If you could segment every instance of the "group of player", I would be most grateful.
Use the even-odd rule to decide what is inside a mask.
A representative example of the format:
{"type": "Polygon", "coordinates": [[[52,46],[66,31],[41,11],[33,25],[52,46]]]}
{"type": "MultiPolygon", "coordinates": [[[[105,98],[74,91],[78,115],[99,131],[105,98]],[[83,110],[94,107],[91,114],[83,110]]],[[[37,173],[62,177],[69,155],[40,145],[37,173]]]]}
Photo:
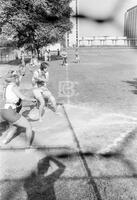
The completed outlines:
{"type": "MultiPolygon", "coordinates": [[[[23,116],[20,111],[21,111],[22,107],[22,101],[28,101],[32,103],[36,106],[38,107],[39,113],[38,119],[40,123],[42,120],[43,114],[44,116],[45,105],[47,105],[51,108],[53,112],[57,113],[57,106],[56,101],[54,97],[47,87],[49,80],[49,71],[48,73],[49,62],[46,60],[43,62],[38,61],[37,57],[33,56],[28,66],[29,70],[32,74],[32,86],[33,98],[28,97],[23,94],[20,89],[20,84],[22,80],[23,76],[25,76],[26,72],[27,65],[25,65],[24,58],[24,56],[22,60],[22,64],[20,64],[18,70],[9,70],[7,74],[4,78],[4,85],[5,85],[3,93],[4,101],[4,106],[0,111],[0,116],[3,121],[5,121],[9,124],[9,128],[6,130],[5,139],[3,140],[3,144],[6,144],[10,142],[16,133],[18,127],[22,127],[26,129],[26,133],[28,144],[28,148],[31,144],[32,132],[32,128],[30,123],[28,119],[23,116]]],[[[67,65],[67,54],[65,50],[63,50],[61,54],[62,58],[62,65],[67,65]]],[[[76,48],[75,56],[76,62],[79,62],[79,54],[77,49],[76,48]]]]}
{"type": "Polygon", "coordinates": [[[46,62],[36,62],[37,59],[32,59],[31,63],[30,63],[32,75],[32,86],[33,98],[28,97],[23,94],[20,89],[20,84],[22,80],[22,77],[25,76],[26,66],[22,65],[23,64],[20,65],[18,70],[10,70],[4,78],[5,85],[4,94],[4,106],[0,111],[0,116],[2,120],[7,122],[9,125],[8,129],[6,131],[5,137],[2,143],[5,144],[9,143],[12,139],[16,133],[18,127],[22,127],[26,129],[27,142],[27,146],[30,147],[31,145],[32,132],[32,128],[30,123],[28,119],[23,116],[20,111],[21,111],[22,107],[22,101],[27,101],[33,103],[35,107],[36,105],[36,101],[38,106],[39,112],[39,119],[37,119],[41,122],[42,121],[42,117],[44,113],[45,104],[45,100],[47,100],[48,104],[52,109],[55,113],[57,110],[57,106],[55,98],[49,90],[47,86],[49,79],[49,75],[48,68],[49,64],[46,62]]]}
{"type": "MultiPolygon", "coordinates": [[[[67,52],[65,48],[64,47],[61,53],[62,59],[62,66],[67,66],[68,65],[68,61],[67,52]]],[[[75,58],[74,63],[80,63],[80,58],[78,50],[78,48],[76,48],[75,51],[75,58]]]]}

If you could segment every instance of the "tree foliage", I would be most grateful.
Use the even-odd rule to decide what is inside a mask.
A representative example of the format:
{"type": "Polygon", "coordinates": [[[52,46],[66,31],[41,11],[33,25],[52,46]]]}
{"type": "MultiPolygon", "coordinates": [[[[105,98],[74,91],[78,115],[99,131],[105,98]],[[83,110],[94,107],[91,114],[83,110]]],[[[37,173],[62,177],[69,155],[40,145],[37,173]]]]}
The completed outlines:
{"type": "Polygon", "coordinates": [[[20,47],[25,46],[26,48],[37,49],[46,45],[57,42],[58,40],[62,40],[63,37],[66,32],[71,30],[72,26],[70,19],[71,14],[72,10],[69,5],[71,0],[0,0],[1,7],[0,10],[0,24],[2,28],[0,33],[6,35],[16,41],[17,46],[20,47]]]}

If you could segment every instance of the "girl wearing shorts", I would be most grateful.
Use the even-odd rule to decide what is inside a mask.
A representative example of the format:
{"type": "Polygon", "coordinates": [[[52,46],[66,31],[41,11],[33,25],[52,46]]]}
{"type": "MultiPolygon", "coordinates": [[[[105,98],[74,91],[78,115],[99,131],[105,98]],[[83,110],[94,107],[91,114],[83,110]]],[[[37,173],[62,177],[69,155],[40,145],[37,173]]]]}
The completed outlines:
{"type": "Polygon", "coordinates": [[[5,103],[4,107],[1,111],[1,118],[5,121],[7,121],[10,125],[9,129],[5,132],[7,132],[7,136],[6,137],[3,141],[3,144],[5,144],[9,143],[15,134],[17,129],[17,127],[21,127],[26,128],[26,133],[28,144],[28,146],[30,146],[32,135],[32,130],[31,125],[28,120],[17,111],[17,105],[20,99],[32,102],[35,102],[35,100],[31,98],[26,97],[20,92],[19,85],[19,75],[14,71],[12,71],[10,75],[9,77],[8,75],[8,80],[10,80],[10,81],[5,90],[5,103]]]}
{"type": "Polygon", "coordinates": [[[45,102],[46,99],[48,102],[49,107],[52,108],[52,111],[56,112],[56,101],[54,97],[50,91],[48,90],[47,85],[49,78],[49,74],[47,69],[48,65],[46,62],[42,62],[44,63],[41,63],[40,68],[38,70],[34,71],[32,79],[33,89],[33,93],[34,97],[38,100],[39,104],[39,119],[40,123],[42,120],[42,116],[44,112],[45,102]]]}

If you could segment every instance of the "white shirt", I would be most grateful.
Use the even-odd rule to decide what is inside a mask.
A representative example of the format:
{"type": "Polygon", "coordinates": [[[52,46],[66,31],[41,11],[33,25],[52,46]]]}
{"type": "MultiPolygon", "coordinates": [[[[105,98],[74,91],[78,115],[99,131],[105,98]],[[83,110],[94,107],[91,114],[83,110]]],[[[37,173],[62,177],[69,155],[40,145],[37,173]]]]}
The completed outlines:
{"type": "Polygon", "coordinates": [[[49,72],[45,72],[44,75],[39,68],[38,70],[35,70],[33,74],[32,81],[33,86],[36,88],[38,87],[37,82],[38,78],[45,78],[46,79],[45,83],[44,81],[42,86],[47,86],[47,84],[49,80],[49,72]]]}
{"type": "Polygon", "coordinates": [[[8,84],[8,85],[5,90],[5,96],[6,102],[4,108],[8,109],[10,106],[14,109],[16,108],[16,104],[19,100],[19,97],[14,93],[13,88],[15,85],[15,83],[12,83],[8,84]]]}
{"type": "Polygon", "coordinates": [[[45,56],[45,61],[48,61],[48,52],[45,52],[44,58],[45,56]]]}

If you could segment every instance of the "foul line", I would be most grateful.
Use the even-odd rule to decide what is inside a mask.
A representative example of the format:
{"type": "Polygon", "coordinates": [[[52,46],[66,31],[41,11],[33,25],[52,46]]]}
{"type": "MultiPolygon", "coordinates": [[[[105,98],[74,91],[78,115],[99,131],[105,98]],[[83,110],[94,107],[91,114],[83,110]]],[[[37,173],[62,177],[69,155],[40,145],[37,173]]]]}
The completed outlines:
{"type": "MultiPolygon", "coordinates": [[[[94,179],[89,168],[86,160],[83,153],[78,140],[74,129],[70,120],[67,113],[65,108],[63,104],[62,107],[64,111],[65,116],[68,122],[69,126],[71,130],[75,141],[77,145],[77,153],[81,159],[83,163],[85,169],[88,177],[89,179],[89,180],[88,184],[92,186],[94,190],[96,198],[98,199],[96,200],[102,200],[101,196],[96,183],[94,180],[94,179]]],[[[91,191],[92,193],[92,188],[91,191]]]]}

